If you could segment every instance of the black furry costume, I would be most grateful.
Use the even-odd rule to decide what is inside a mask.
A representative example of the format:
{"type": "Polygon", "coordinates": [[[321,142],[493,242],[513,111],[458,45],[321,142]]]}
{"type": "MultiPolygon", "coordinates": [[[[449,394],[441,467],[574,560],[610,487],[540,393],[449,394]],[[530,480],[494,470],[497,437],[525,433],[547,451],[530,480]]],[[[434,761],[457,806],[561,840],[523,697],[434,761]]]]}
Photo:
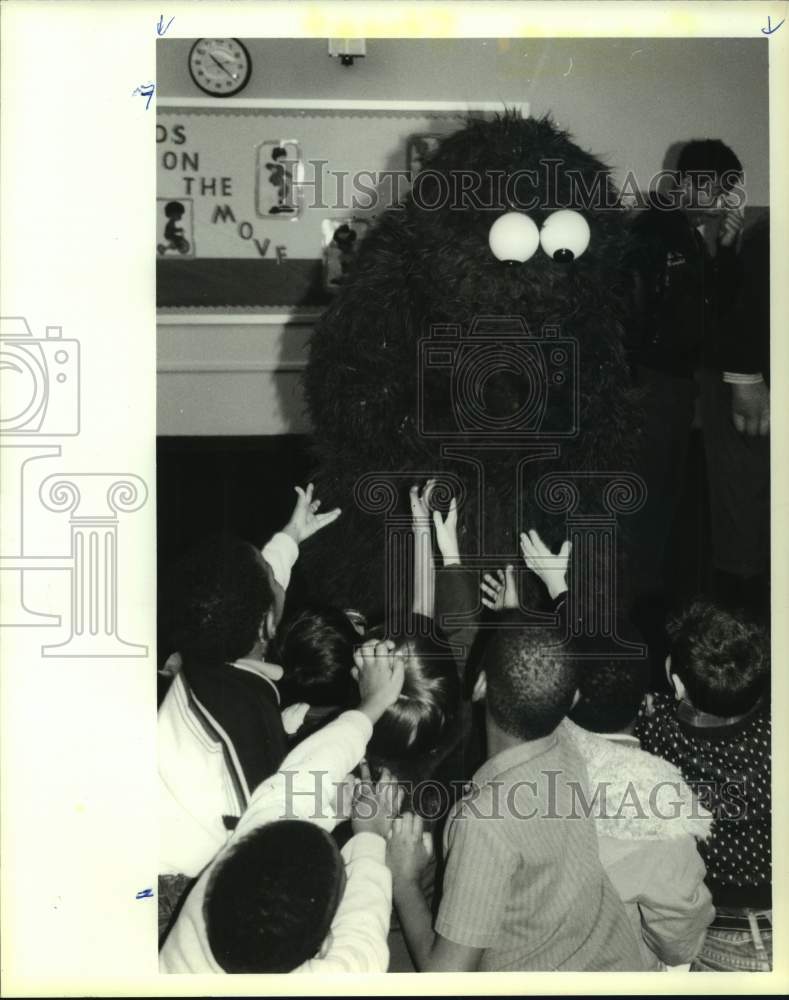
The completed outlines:
{"type": "MultiPolygon", "coordinates": [[[[344,515],[305,549],[307,578],[332,603],[380,612],[384,589],[384,516],[361,511],[353,496],[356,483],[364,474],[452,472],[469,484],[476,477],[469,462],[442,454],[442,436],[425,436],[423,429],[447,428],[454,446],[478,439],[458,429],[451,382],[424,375],[424,350],[419,345],[436,324],[459,324],[463,340],[479,317],[523,317],[530,338],[541,339],[546,324],[577,343],[579,433],[560,442],[559,456],[527,463],[525,509],[515,510],[514,468],[523,449],[507,446],[507,435],[489,437],[503,447],[483,449],[487,480],[483,530],[479,523],[478,498],[472,485],[460,515],[461,550],[484,556],[492,568],[519,559],[517,533],[534,526],[555,551],[567,533],[564,516],[542,510],[532,497],[533,486],[545,472],[628,469],[638,422],[623,345],[620,261],[626,237],[626,223],[605,166],[547,120],[524,119],[509,112],[492,121],[475,121],[443,140],[424,168],[417,201],[413,191],[401,205],[384,213],[362,243],[347,282],[314,330],[306,376],[306,394],[314,431],[317,491],[325,506],[340,504],[344,515]],[[573,263],[558,263],[540,249],[526,263],[508,264],[495,258],[487,242],[492,222],[513,207],[512,191],[521,205],[537,200],[527,213],[539,227],[556,208],[574,208],[583,214],[592,230],[589,248],[573,263]],[[464,171],[491,178],[531,169],[538,172],[505,193],[498,182],[482,185],[477,205],[470,197],[462,207],[454,194],[432,211],[426,208],[447,193],[439,178],[464,171]],[[425,390],[421,427],[417,403],[420,386],[425,390]]],[[[511,372],[493,371],[484,383],[479,403],[500,419],[528,403],[529,387],[511,372]]],[[[572,387],[568,378],[563,387],[551,385],[540,427],[562,426],[572,387]]],[[[600,507],[600,487],[581,485],[581,507],[591,513],[600,507]]],[[[402,514],[407,519],[409,475],[397,478],[402,514]]],[[[496,349],[497,337],[489,334],[490,352],[496,349]]]]}

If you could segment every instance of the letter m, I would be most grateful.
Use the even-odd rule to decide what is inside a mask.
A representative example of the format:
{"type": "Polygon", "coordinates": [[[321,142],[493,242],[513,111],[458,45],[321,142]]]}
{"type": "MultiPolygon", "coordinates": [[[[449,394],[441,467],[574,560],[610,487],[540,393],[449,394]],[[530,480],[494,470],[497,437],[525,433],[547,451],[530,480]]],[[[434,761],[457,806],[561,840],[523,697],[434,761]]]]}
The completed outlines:
{"type": "Polygon", "coordinates": [[[219,221],[225,222],[227,221],[236,222],[232,208],[225,204],[224,206],[216,205],[214,211],[211,222],[215,224],[219,221]]]}

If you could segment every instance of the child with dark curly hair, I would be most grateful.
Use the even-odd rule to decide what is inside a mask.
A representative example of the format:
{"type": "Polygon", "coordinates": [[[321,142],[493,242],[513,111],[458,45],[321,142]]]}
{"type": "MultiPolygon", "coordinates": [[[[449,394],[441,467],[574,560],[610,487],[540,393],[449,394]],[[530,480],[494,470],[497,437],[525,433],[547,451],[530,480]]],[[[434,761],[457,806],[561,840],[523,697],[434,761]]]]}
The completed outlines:
{"type": "Polygon", "coordinates": [[[391,906],[391,877],[385,864],[386,839],[399,804],[396,787],[390,781],[373,788],[355,785],[351,808],[352,838],[340,849],[330,833],[347,809],[348,773],[358,764],[377,720],[400,694],[404,671],[389,642],[370,642],[361,650],[356,674],[360,693],[359,709],[346,712],[298,745],[288,756],[278,771],[259,785],[231,838],[200,876],[159,953],[159,968],[164,973],[290,973],[386,972],[388,962],[387,936],[391,906]]]}
{"type": "Polygon", "coordinates": [[[698,600],[669,626],[670,654],[665,665],[675,697],[664,694],[650,695],[641,711],[636,728],[642,747],[676,765],[715,817],[710,842],[698,845],[707,866],[707,881],[717,913],[690,971],[769,971],[772,961],[771,862],[771,729],[769,699],[769,639],[765,629],[709,601],[698,600]]]}
{"type": "Polygon", "coordinates": [[[311,484],[306,491],[297,487],[299,496],[289,523],[271,539],[261,553],[250,543],[229,537],[212,538],[191,552],[181,563],[167,591],[171,604],[171,641],[181,665],[158,712],[158,749],[160,796],[160,875],[196,875],[225,843],[257,786],[278,769],[288,749],[276,683],[283,670],[263,661],[281,616],[285,590],[302,541],[339,516],[339,510],[318,514],[319,501],[313,500],[311,484]]]}

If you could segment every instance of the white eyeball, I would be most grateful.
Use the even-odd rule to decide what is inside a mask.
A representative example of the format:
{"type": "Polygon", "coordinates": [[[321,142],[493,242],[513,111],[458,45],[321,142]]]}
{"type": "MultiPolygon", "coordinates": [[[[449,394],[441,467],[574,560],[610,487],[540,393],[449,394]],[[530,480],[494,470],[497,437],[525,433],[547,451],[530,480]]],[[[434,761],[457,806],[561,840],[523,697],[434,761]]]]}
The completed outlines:
{"type": "Polygon", "coordinates": [[[590,240],[590,228],[585,218],[578,212],[571,210],[560,210],[551,214],[542,225],[539,238],[543,251],[550,257],[560,263],[568,263],[580,257],[588,247],[590,240]]]}
{"type": "Polygon", "coordinates": [[[528,216],[519,212],[508,212],[497,219],[489,230],[489,246],[496,258],[507,263],[522,263],[530,259],[536,251],[540,242],[539,230],[533,220],[528,216]]]}

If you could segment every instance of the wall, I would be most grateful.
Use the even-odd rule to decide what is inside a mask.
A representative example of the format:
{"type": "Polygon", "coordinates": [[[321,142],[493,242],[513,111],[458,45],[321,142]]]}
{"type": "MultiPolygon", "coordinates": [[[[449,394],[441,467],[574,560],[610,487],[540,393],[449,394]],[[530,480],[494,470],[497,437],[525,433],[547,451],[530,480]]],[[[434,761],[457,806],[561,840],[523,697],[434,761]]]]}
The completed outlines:
{"type": "MultiPolygon", "coordinates": [[[[326,39],[285,40],[255,39],[245,41],[253,59],[253,74],[243,97],[264,97],[407,100],[529,101],[533,116],[551,112],[560,125],[570,131],[580,145],[594,152],[614,168],[614,179],[620,181],[630,169],[644,188],[654,172],[662,167],[667,148],[678,141],[707,136],[720,137],[736,151],[744,164],[750,203],[761,206],[769,204],[767,64],[767,39],[368,39],[367,56],[348,69],[328,57],[326,39]]],[[[164,434],[273,434],[306,430],[298,386],[298,371],[303,362],[304,328],[223,325],[213,326],[159,327],[159,433],[164,434]],[[281,361],[286,371],[231,371],[228,366],[276,368],[281,361]]],[[[158,40],[157,87],[160,97],[200,97],[187,71],[188,39],[158,40]]]]}

